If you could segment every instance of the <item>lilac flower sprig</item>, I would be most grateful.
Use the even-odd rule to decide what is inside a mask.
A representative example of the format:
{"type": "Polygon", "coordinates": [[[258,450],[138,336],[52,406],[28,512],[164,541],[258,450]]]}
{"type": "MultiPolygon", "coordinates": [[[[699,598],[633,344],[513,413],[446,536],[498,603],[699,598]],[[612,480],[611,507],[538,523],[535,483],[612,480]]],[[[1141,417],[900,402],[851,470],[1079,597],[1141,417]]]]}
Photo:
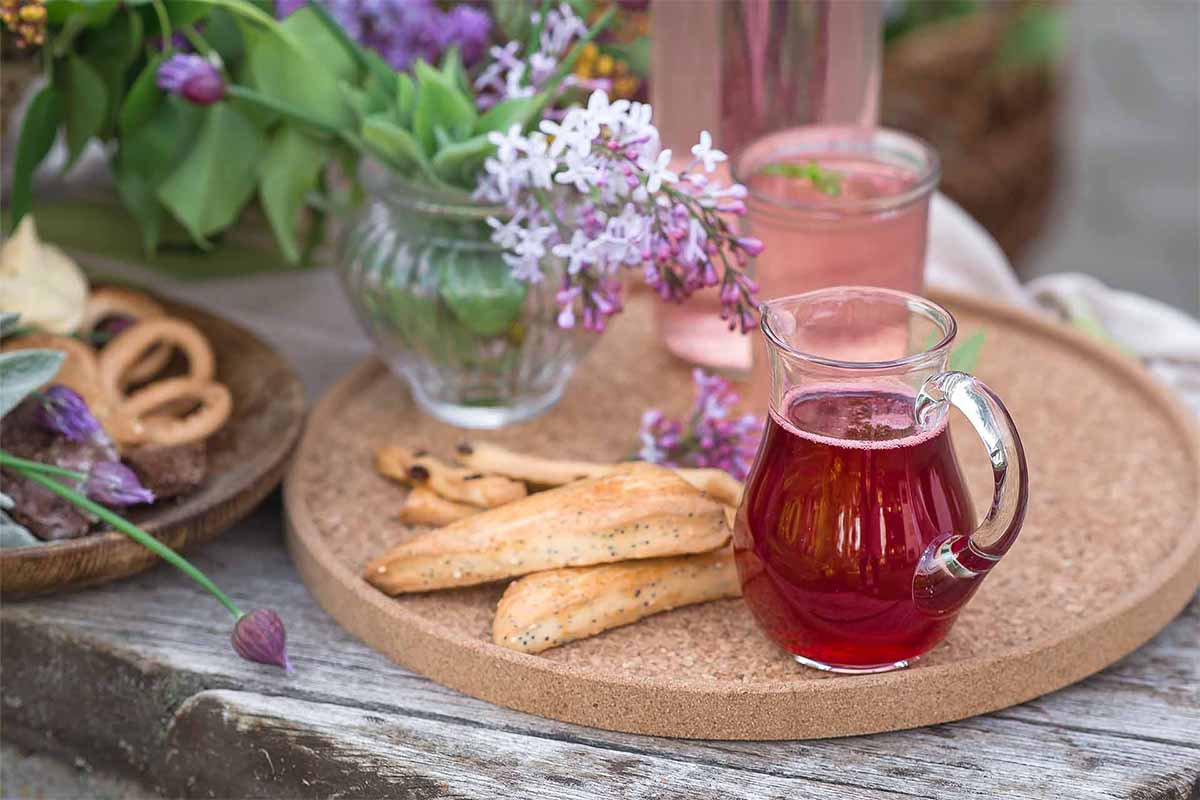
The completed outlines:
{"type": "Polygon", "coordinates": [[[275,611],[261,610],[244,613],[211,579],[172,549],[95,500],[61,482],[58,477],[84,483],[87,492],[101,501],[119,505],[152,501],[153,495],[138,483],[135,475],[123,465],[107,462],[94,468],[90,475],[17,457],[0,449],[0,464],[67,500],[78,508],[97,517],[177,568],[210,593],[232,614],[235,620],[232,643],[235,650],[244,659],[280,666],[290,673],[293,669],[286,653],[286,635],[281,621],[275,611]]]}
{"type": "Polygon", "coordinates": [[[573,327],[580,316],[586,329],[603,330],[607,318],[621,309],[621,276],[623,269],[641,267],[643,279],[665,302],[683,302],[699,289],[719,286],[722,318],[745,333],[754,326],[757,287],[744,270],[749,260],[764,249],[760,240],[739,236],[726,217],[744,214],[746,189],[738,183],[723,187],[710,177],[727,155],[715,148],[707,131],[692,150],[693,160],[680,174],[670,170],[671,151],[662,149],[650,106],[622,99],[611,103],[605,91],[593,92],[585,108],[569,108],[561,121],[542,120],[539,130],[524,135],[518,127],[488,135],[497,152],[484,163],[485,173],[474,196],[503,204],[514,212],[508,220],[490,219],[493,241],[506,250],[505,259],[517,278],[534,284],[543,279],[543,260],[552,254],[567,264],[558,298],[560,327],[573,327]]]}
{"type": "Polygon", "coordinates": [[[714,467],[724,470],[741,482],[747,478],[762,433],[763,421],[751,414],[731,418],[731,410],[739,398],[725,379],[694,369],[693,374],[696,396],[686,423],[668,418],[660,409],[647,410],[643,415],[639,435],[642,445],[638,455],[640,459],[673,467],[714,467]]]}

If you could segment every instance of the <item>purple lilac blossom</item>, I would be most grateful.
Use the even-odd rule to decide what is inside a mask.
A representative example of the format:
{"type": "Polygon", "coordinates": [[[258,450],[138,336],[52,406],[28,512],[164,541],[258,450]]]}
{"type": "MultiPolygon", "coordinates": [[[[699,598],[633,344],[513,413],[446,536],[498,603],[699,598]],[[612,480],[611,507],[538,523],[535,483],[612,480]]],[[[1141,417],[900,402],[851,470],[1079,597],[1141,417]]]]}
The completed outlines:
{"type": "Polygon", "coordinates": [[[195,104],[205,106],[210,105],[222,99],[226,91],[225,82],[217,68],[202,56],[194,54],[177,54],[166,60],[158,69],[156,78],[157,84],[161,89],[181,96],[195,104]]]}
{"type": "MultiPolygon", "coordinates": [[[[435,63],[450,46],[458,46],[465,64],[471,65],[484,54],[491,31],[491,19],[486,12],[467,4],[457,5],[444,13],[433,0],[320,0],[351,38],[380,55],[389,65],[398,70],[405,70],[418,58],[435,63]]],[[[283,19],[306,5],[308,0],[277,0],[276,17],[283,19]]]]}
{"type": "Polygon", "coordinates": [[[106,461],[95,464],[89,473],[85,486],[85,491],[88,497],[97,502],[110,507],[123,507],[154,502],[154,493],[142,486],[135,472],[118,461],[106,461]]]}
{"type": "Polygon", "coordinates": [[[712,137],[705,131],[691,151],[693,159],[680,173],[672,168],[671,151],[661,148],[648,105],[621,99],[611,103],[605,91],[592,93],[585,108],[569,108],[561,120],[543,119],[539,130],[525,135],[517,126],[488,135],[497,152],[486,160],[475,197],[507,206],[513,213],[507,222],[491,219],[493,241],[505,250],[504,257],[515,277],[534,284],[542,279],[546,257],[554,256],[565,266],[563,282],[557,294],[559,326],[603,330],[607,318],[621,310],[621,272],[640,268],[644,281],[666,302],[683,302],[699,289],[718,287],[722,316],[732,329],[750,330],[754,325],[757,287],[745,272],[749,259],[762,253],[762,241],[738,235],[727,216],[745,213],[746,188],[738,184],[723,186],[710,177],[727,155],[712,147],[712,137]]]}
{"type": "Polygon", "coordinates": [[[275,611],[267,609],[257,609],[245,614],[237,620],[231,638],[232,646],[239,656],[253,662],[279,666],[289,673],[293,672],[293,667],[286,653],[286,632],[281,618],[275,611]]]}
{"type": "Polygon", "coordinates": [[[85,442],[100,430],[100,426],[81,396],[66,386],[55,384],[47,388],[39,397],[36,415],[37,422],[44,428],[73,442],[85,442]]]}
{"type": "MultiPolygon", "coordinates": [[[[504,100],[531,96],[541,89],[557,69],[560,60],[587,31],[587,27],[567,4],[563,3],[557,8],[549,7],[535,51],[521,53],[521,42],[511,41],[502,46],[494,46],[489,50],[490,62],[475,80],[476,102],[480,109],[486,109],[504,100]]],[[[569,74],[556,88],[560,92],[575,85],[590,89],[608,89],[608,83],[583,82],[569,74]]],[[[533,12],[530,22],[535,25],[540,22],[540,12],[533,12]]]]}
{"type": "Polygon", "coordinates": [[[692,372],[696,395],[686,427],[682,422],[667,418],[659,409],[645,411],[639,433],[642,444],[639,456],[642,460],[674,467],[709,467],[722,469],[743,482],[748,475],[762,433],[762,421],[750,414],[730,418],[730,411],[738,401],[738,396],[724,379],[697,369],[692,372]]]}

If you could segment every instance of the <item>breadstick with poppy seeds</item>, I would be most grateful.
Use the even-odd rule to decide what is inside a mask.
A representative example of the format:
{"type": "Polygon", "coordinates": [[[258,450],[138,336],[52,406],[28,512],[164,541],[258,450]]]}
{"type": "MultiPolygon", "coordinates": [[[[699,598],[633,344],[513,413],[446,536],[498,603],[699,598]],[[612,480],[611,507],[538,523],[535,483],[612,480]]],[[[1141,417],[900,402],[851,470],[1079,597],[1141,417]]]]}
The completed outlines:
{"type": "Polygon", "coordinates": [[[651,615],[681,607],[740,595],[740,587],[730,547],[699,554],[539,572],[519,579],[509,585],[499,602],[493,626],[493,641],[500,646],[528,653],[535,653],[640,620],[651,615]]]}
{"type": "Polygon", "coordinates": [[[413,486],[424,486],[449,501],[467,504],[481,508],[494,508],[525,496],[528,491],[522,482],[499,475],[493,475],[449,464],[423,450],[415,450],[396,445],[380,448],[376,454],[376,468],[386,476],[413,486]]]}
{"type": "MultiPolygon", "coordinates": [[[[609,474],[623,465],[619,463],[603,463],[547,458],[516,452],[491,443],[469,441],[458,444],[455,457],[461,463],[480,472],[502,475],[538,486],[558,486],[577,480],[609,474]]],[[[735,506],[739,503],[743,484],[721,469],[712,468],[675,468],[676,474],[724,504],[735,506]]]]}
{"type": "Polygon", "coordinates": [[[410,490],[399,511],[399,520],[408,525],[425,525],[435,527],[441,527],[481,512],[476,507],[447,500],[431,490],[418,486],[410,490]]]}
{"type": "Polygon", "coordinates": [[[534,494],[417,536],[373,560],[364,571],[365,580],[391,595],[478,584],[550,569],[703,552],[722,546],[731,536],[722,506],[665,468],[648,464],[627,465],[613,474],[534,494]]]}

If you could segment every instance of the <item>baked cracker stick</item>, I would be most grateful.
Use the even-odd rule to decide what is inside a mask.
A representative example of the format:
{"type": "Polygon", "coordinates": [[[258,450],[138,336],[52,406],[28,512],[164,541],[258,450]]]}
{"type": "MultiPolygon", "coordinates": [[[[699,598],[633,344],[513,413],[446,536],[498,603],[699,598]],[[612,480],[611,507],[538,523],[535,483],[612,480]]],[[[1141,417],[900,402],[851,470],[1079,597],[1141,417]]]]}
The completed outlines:
{"type": "Polygon", "coordinates": [[[493,508],[523,497],[528,493],[522,482],[499,475],[490,475],[474,470],[453,466],[422,450],[412,450],[403,446],[391,445],[379,449],[376,454],[376,468],[386,476],[413,486],[425,486],[448,500],[484,508],[493,508]]]}
{"type": "MultiPolygon", "coordinates": [[[[605,475],[620,467],[620,464],[552,459],[516,452],[488,442],[468,441],[457,445],[457,460],[468,467],[486,473],[494,473],[540,486],[558,486],[577,480],[605,475]]],[[[675,472],[690,483],[724,504],[737,506],[743,485],[723,470],[712,468],[677,468],[675,472]]]]}
{"type": "Polygon", "coordinates": [[[578,480],[597,477],[611,473],[618,464],[552,459],[516,452],[488,442],[466,441],[457,445],[457,460],[469,468],[482,472],[499,474],[539,486],[550,487],[563,485],[578,480]]]}
{"type": "Polygon", "coordinates": [[[440,527],[478,513],[481,510],[475,507],[447,500],[431,490],[424,487],[418,486],[410,490],[399,511],[399,519],[406,524],[440,527]]]}
{"type": "Polygon", "coordinates": [[[389,595],[471,585],[554,568],[703,552],[719,547],[730,538],[722,506],[663,467],[647,464],[628,465],[613,474],[538,493],[417,536],[372,561],[363,573],[366,580],[389,595]]]}
{"type": "Polygon", "coordinates": [[[529,653],[535,653],[620,626],[632,623],[650,615],[680,607],[740,595],[740,588],[731,549],[726,547],[715,551],[693,555],[556,570],[532,574],[511,583],[499,602],[493,626],[493,640],[498,645],[529,653]]]}

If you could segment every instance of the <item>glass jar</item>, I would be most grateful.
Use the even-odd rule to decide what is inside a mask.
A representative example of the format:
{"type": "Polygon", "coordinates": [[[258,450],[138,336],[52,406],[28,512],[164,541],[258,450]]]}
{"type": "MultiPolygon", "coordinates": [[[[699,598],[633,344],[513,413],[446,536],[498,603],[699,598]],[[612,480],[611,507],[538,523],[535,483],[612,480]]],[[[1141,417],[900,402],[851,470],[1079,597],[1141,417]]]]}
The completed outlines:
{"type": "Polygon", "coordinates": [[[561,284],[562,264],[547,258],[543,281],[532,285],[514,279],[499,247],[491,241],[488,217],[505,217],[506,209],[409,181],[371,163],[362,171],[368,195],[342,238],[340,272],[347,296],[379,355],[396,375],[406,380],[417,403],[433,417],[463,428],[494,428],[533,417],[551,407],[560,397],[576,365],[597,338],[595,332],[558,327],[556,293],[561,284]]]}

